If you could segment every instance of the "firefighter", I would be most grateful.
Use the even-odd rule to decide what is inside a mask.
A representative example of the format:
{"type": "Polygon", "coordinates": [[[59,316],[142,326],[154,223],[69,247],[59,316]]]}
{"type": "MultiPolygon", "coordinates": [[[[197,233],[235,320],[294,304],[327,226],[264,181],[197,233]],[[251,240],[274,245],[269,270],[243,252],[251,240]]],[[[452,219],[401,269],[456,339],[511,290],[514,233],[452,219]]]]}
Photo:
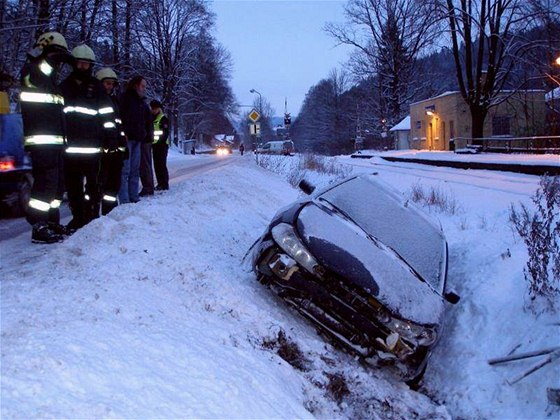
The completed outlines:
{"type": "Polygon", "coordinates": [[[101,82],[92,75],[93,66],[95,61],[95,55],[92,49],[83,43],[72,50],[74,71],[62,82],[60,87],[65,101],[64,112],[66,116],[67,147],[64,158],[64,175],[69,203],[73,218],[67,226],[69,231],[75,231],[99,216],[100,202],[100,190],[98,181],[102,151],[103,140],[107,132],[115,129],[114,112],[112,101],[103,88],[101,82]]]}
{"type": "Polygon", "coordinates": [[[104,137],[103,152],[101,160],[100,178],[101,192],[101,211],[102,215],[108,214],[112,209],[118,205],[118,193],[120,188],[123,164],[123,161],[128,158],[126,144],[126,138],[122,129],[122,122],[120,118],[116,89],[118,81],[116,73],[110,68],[106,67],[99,70],[96,74],[96,78],[101,81],[106,93],[109,95],[112,101],[114,111],[113,116],[115,127],[107,130],[104,137]]]}
{"type": "Polygon", "coordinates": [[[27,56],[27,61],[22,70],[21,79],[22,90],[20,98],[20,103],[24,129],[24,143],[32,158],[32,173],[34,180],[26,216],[27,221],[32,225],[32,243],[54,243],[62,240],[66,231],[60,224],[60,216],[59,209],[64,191],[63,176],[63,155],[65,144],[63,114],[64,101],[56,84],[56,79],[60,65],[69,62],[70,57],[64,37],[59,32],[48,32],[41,35],[27,56]]]}
{"type": "Polygon", "coordinates": [[[152,147],[154,168],[157,181],[156,191],[169,190],[169,178],[167,166],[167,160],[169,144],[169,121],[163,112],[161,102],[153,99],[150,103],[151,111],[154,118],[154,134],[152,147]]]}

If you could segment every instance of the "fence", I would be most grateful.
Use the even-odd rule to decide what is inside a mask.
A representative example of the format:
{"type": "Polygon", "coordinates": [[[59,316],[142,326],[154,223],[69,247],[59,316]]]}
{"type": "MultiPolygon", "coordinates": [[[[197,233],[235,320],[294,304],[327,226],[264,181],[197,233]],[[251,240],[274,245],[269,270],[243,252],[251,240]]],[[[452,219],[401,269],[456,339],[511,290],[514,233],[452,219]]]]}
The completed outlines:
{"type": "Polygon", "coordinates": [[[476,139],[459,137],[452,140],[456,149],[464,148],[470,145],[481,145],[483,151],[490,152],[513,153],[560,154],[560,136],[534,136],[532,137],[502,137],[480,138],[476,139]]]}

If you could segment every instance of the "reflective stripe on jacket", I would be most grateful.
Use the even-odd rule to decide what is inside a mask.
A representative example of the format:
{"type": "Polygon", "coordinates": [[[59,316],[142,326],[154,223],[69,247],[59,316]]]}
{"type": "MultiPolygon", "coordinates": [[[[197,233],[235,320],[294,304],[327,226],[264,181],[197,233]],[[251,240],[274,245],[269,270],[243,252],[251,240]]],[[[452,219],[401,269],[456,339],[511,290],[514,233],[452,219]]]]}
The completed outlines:
{"type": "MultiPolygon", "coordinates": [[[[162,112],[161,112],[155,117],[154,122],[154,132],[153,143],[157,143],[164,134],[164,127],[162,127],[162,120],[165,116],[166,115],[162,112]]],[[[166,140],[166,144],[167,142],[167,138],[166,140]]]]}

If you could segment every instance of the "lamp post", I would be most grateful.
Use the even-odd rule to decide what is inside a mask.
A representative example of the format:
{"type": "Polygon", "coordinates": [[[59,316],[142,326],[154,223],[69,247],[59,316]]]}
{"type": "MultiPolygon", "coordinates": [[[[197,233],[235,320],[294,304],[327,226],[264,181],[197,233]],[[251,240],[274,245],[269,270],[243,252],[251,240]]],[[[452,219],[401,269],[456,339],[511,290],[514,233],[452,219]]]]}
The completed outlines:
{"type": "Polygon", "coordinates": [[[255,93],[259,95],[259,112],[262,116],[262,97],[261,93],[255,90],[256,89],[252,89],[251,88],[250,93],[255,93]]]}

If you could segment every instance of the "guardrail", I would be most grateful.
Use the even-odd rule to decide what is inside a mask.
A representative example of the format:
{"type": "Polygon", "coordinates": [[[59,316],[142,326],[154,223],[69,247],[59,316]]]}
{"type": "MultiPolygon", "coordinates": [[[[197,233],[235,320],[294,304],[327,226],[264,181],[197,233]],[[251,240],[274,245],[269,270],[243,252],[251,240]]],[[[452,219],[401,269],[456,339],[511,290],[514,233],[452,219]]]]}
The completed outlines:
{"type": "Polygon", "coordinates": [[[463,148],[474,145],[482,145],[482,151],[489,152],[514,153],[529,153],[542,154],[546,153],[555,154],[560,154],[560,136],[535,136],[531,137],[500,137],[480,138],[476,139],[470,138],[460,137],[452,139],[456,149],[463,148]]]}

